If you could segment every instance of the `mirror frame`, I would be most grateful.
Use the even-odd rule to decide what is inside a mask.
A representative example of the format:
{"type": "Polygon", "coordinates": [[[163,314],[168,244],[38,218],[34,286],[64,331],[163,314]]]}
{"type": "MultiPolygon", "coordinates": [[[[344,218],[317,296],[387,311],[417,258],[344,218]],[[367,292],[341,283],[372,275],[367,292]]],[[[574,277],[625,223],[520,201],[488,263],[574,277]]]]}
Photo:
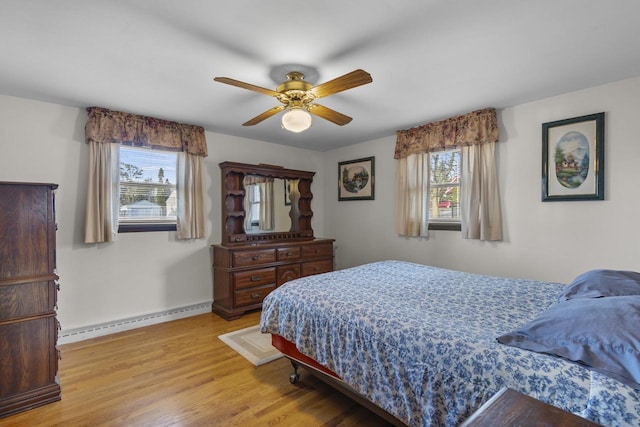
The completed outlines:
{"type": "Polygon", "coordinates": [[[311,221],[313,214],[311,207],[311,201],[313,197],[311,186],[315,172],[287,169],[280,166],[261,164],[256,165],[232,162],[223,162],[219,164],[221,171],[221,201],[222,245],[272,243],[280,241],[309,240],[314,239],[311,221]],[[254,175],[271,178],[298,180],[299,199],[292,201],[289,215],[291,219],[291,227],[289,231],[266,233],[245,233],[244,224],[246,213],[244,209],[244,198],[246,194],[244,186],[244,178],[248,175],[254,175]]]}

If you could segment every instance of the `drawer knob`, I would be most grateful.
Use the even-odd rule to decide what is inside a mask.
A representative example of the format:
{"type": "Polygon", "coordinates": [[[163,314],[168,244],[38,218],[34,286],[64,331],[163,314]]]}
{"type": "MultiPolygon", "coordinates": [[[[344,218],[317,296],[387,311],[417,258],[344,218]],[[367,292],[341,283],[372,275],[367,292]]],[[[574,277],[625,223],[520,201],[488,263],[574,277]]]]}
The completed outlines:
{"type": "Polygon", "coordinates": [[[261,259],[261,255],[254,255],[252,258],[252,260],[256,261],[260,259],[261,259]]]}
{"type": "Polygon", "coordinates": [[[255,282],[262,280],[263,277],[260,275],[254,275],[250,277],[250,281],[255,282]]]}
{"type": "Polygon", "coordinates": [[[262,297],[262,293],[257,292],[250,294],[251,299],[260,299],[262,297]]]}
{"type": "Polygon", "coordinates": [[[296,254],[292,252],[288,252],[287,255],[288,256],[293,256],[296,254]]]}

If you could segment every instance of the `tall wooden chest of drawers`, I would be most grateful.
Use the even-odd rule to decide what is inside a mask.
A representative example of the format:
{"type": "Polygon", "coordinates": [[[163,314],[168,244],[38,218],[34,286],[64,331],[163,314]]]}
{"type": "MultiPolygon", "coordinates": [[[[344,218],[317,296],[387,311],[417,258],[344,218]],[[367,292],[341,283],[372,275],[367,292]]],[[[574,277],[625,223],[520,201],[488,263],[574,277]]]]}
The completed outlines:
{"type": "Polygon", "coordinates": [[[56,231],[54,197],[55,184],[12,183],[0,182],[0,407],[0,418],[55,401],[60,400],[61,392],[57,379],[58,366],[56,304],[57,297],[56,252],[56,231]]]}
{"type": "Polygon", "coordinates": [[[270,243],[266,244],[224,246],[226,245],[212,245],[213,259],[213,287],[214,299],[211,310],[228,320],[237,318],[249,311],[259,309],[267,294],[285,282],[301,277],[333,271],[333,239],[315,239],[307,241],[270,243]]]}

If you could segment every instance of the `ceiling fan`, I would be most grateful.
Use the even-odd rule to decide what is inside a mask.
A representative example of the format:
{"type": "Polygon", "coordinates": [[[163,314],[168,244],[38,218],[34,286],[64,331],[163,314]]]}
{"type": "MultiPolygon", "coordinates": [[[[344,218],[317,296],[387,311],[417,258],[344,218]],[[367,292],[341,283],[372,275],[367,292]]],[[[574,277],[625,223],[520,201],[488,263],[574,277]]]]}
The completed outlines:
{"type": "Polygon", "coordinates": [[[372,82],[370,74],[362,70],[358,69],[329,81],[315,86],[304,80],[304,73],[297,71],[287,72],[287,81],[280,83],[275,91],[226,77],[215,77],[215,81],[250,90],[274,97],[283,104],[272,108],[245,122],[242,126],[253,126],[282,111],[288,109],[282,119],[282,127],[293,132],[301,132],[311,127],[311,118],[310,113],[336,124],[342,126],[350,122],[352,118],[322,105],[314,103],[315,99],[324,97],[372,82]]]}

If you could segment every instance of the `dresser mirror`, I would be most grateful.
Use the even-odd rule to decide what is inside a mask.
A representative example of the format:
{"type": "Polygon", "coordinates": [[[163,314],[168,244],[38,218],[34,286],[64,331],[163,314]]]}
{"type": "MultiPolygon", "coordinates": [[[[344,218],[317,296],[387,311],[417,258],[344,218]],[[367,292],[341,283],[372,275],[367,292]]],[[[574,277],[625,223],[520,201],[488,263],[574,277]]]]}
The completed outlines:
{"type": "Polygon", "coordinates": [[[244,205],[245,216],[244,229],[247,234],[291,231],[291,218],[289,214],[291,209],[291,183],[297,188],[297,180],[293,180],[278,178],[270,178],[258,175],[246,175],[242,182],[245,190],[244,205]]]}
{"type": "Polygon", "coordinates": [[[230,162],[220,162],[222,191],[222,240],[225,245],[249,243],[261,243],[291,240],[313,240],[311,201],[312,197],[311,188],[314,172],[292,170],[277,166],[261,164],[255,165],[230,162]]]}

